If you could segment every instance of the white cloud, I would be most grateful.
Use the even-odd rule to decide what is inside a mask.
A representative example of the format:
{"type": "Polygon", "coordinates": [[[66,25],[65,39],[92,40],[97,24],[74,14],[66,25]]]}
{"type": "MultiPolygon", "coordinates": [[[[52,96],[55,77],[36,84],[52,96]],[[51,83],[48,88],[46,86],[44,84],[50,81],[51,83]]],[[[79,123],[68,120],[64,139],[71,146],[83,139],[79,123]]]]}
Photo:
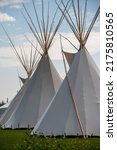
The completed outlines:
{"type": "Polygon", "coordinates": [[[0,22],[13,22],[17,20],[13,17],[11,16],[10,16],[6,13],[1,13],[0,11],[0,22]]]}
{"type": "Polygon", "coordinates": [[[99,52],[100,52],[100,32],[91,32],[91,34],[90,34],[86,44],[86,46],[89,52],[93,55],[99,52]]]}
{"type": "MultiPolygon", "coordinates": [[[[0,47],[0,82],[2,86],[0,88],[1,93],[3,93],[0,96],[1,99],[5,99],[7,97],[11,98],[11,95],[15,95],[16,94],[16,90],[19,89],[19,82],[17,72],[17,67],[20,76],[24,77],[26,76],[25,72],[20,63],[17,59],[10,46],[8,47],[0,47]]],[[[54,42],[49,52],[50,56],[54,63],[58,71],[63,78],[64,76],[64,66],[62,60],[61,62],[62,57],[61,55],[60,40],[60,36],[58,35],[55,36],[54,42]]],[[[99,54],[100,46],[100,33],[98,32],[92,32],[87,42],[86,46],[91,55],[98,54],[99,54]]],[[[17,38],[16,35],[13,39],[14,44],[15,43],[15,39],[18,39],[18,42],[22,41],[23,44],[24,42],[24,49],[28,51],[29,49],[30,51],[30,45],[25,39],[23,35],[17,35],[17,38]]],[[[79,47],[79,43],[78,42],[74,36],[73,33],[61,33],[61,34],[70,39],[71,42],[77,47],[79,47]]],[[[64,39],[62,37],[62,40],[64,51],[67,51],[74,52],[74,48],[64,39]]],[[[32,34],[27,34],[27,37],[33,41],[35,41],[34,36],[33,38],[32,34]]],[[[18,43],[16,44],[15,44],[17,49],[19,49],[19,47],[18,43]]],[[[98,56],[99,58],[99,55],[98,56]]]]}
{"type": "Polygon", "coordinates": [[[23,7],[20,5],[14,5],[10,6],[10,8],[21,9],[23,7]]]}
{"type": "Polygon", "coordinates": [[[12,47],[1,47],[0,50],[0,66],[1,68],[5,67],[9,67],[20,66],[20,64],[14,54],[11,48],[12,47]]]}
{"type": "Polygon", "coordinates": [[[13,5],[17,4],[20,4],[26,0],[0,0],[0,7],[6,7],[7,6],[15,4],[13,5]]]}
{"type": "MultiPolygon", "coordinates": [[[[92,32],[90,35],[86,44],[86,47],[90,54],[93,55],[99,52],[100,50],[100,33],[98,32],[92,32]]],[[[54,41],[55,41],[49,52],[52,59],[61,59],[61,52],[60,41],[60,37],[61,36],[57,35],[54,41]]],[[[73,33],[60,33],[64,36],[70,40],[75,47],[79,48],[79,43],[77,39],[75,37],[73,33]]],[[[63,50],[69,52],[73,53],[76,52],[75,48],[67,41],[63,38],[62,39],[63,50]]]]}
{"type": "MultiPolygon", "coordinates": [[[[3,47],[1,48],[0,49],[0,57],[9,57],[10,59],[6,60],[8,59],[2,59],[2,63],[3,61],[5,62],[1,64],[0,66],[1,68],[3,64],[3,67],[14,66],[12,67],[17,66],[21,66],[19,62],[13,52],[11,48],[12,47],[3,47]]],[[[91,55],[95,55],[95,54],[99,53],[100,49],[100,33],[98,32],[92,32],[90,35],[90,36],[86,44],[86,47],[89,52],[91,55]]],[[[49,51],[49,54],[52,60],[57,60],[62,59],[61,53],[60,40],[60,36],[57,34],[49,51]]],[[[73,33],[60,33],[69,39],[77,48],[79,48],[79,44],[76,38],[75,38],[73,33]]],[[[62,38],[62,42],[64,51],[65,51],[72,52],[70,53],[77,51],[73,48],[74,47],[70,45],[69,42],[62,38]]],[[[18,38],[18,35],[16,39],[19,39],[19,44],[21,40],[23,44],[23,47],[27,52],[28,53],[30,49],[30,45],[25,39],[23,35],[21,37],[21,34],[18,38]]],[[[35,41],[34,36],[33,38],[32,34],[27,34],[29,38],[30,39],[32,40],[30,41],[35,41]]],[[[22,46],[20,45],[16,45],[16,49],[19,50],[19,46],[22,46]]],[[[15,42],[14,40],[13,42],[15,42]]]]}

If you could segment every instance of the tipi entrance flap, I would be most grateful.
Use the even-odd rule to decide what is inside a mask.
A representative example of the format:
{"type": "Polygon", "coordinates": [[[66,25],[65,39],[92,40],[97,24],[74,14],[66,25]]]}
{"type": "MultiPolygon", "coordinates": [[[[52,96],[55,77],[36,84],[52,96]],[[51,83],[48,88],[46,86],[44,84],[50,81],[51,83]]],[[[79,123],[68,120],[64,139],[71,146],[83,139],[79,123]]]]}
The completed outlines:
{"type": "Polygon", "coordinates": [[[63,52],[70,67],[71,63],[72,64],[75,54],[67,52],[63,52]]]}

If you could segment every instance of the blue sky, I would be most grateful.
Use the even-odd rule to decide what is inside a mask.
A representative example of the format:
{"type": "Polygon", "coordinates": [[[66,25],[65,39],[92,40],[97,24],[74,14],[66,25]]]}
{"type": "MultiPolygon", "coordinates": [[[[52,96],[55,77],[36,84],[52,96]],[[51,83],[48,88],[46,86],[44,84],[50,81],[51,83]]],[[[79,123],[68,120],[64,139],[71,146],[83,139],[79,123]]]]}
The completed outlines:
{"type": "MultiPolygon", "coordinates": [[[[34,15],[34,11],[33,9],[31,0],[1,0],[0,3],[0,23],[4,26],[14,43],[17,49],[20,45],[27,49],[30,48],[30,44],[28,43],[24,37],[24,35],[26,35],[32,40],[34,40],[34,38],[20,11],[24,12],[24,7],[23,9],[22,4],[23,2],[31,15],[34,19],[34,22],[36,22],[34,15]]],[[[9,44],[9,41],[4,32],[1,26],[0,27],[0,101],[4,100],[5,102],[8,96],[9,100],[10,99],[15,96],[20,87],[19,84],[18,75],[18,71],[21,76],[26,76],[25,72],[14,54],[9,44]]],[[[99,23],[99,19],[98,19],[95,25],[87,43],[87,48],[93,57],[98,66],[99,66],[99,53],[100,47],[99,42],[100,36],[99,38],[100,32],[99,23]]],[[[57,34],[54,40],[54,43],[50,51],[50,56],[54,63],[61,76],[64,77],[64,68],[61,59],[62,59],[60,51],[55,49],[60,49],[59,38],[57,34]]],[[[87,26],[97,9],[99,5],[99,0],[88,0],[87,15],[87,26]]],[[[63,22],[58,32],[64,35],[68,38],[77,46],[77,41],[71,31],[66,21],[63,21],[63,22]]],[[[50,20],[52,19],[53,13],[56,9],[56,5],[54,0],[44,0],[45,9],[45,13],[46,13],[48,1],[49,1],[50,9],[50,20]]],[[[68,41],[63,40],[63,47],[69,51],[72,52],[73,47],[66,42],[68,41]]],[[[40,13],[41,9],[41,0],[34,0],[39,13],[40,13]]],[[[56,17],[55,22],[56,23],[58,19],[58,17],[56,17]]],[[[58,12],[57,16],[60,16],[60,12],[58,12]]],[[[84,4],[84,0],[80,1],[84,4]]],[[[62,1],[67,2],[67,0],[62,1]]],[[[58,0],[59,3],[60,0],[58,0]]],[[[71,12],[72,14],[72,9],[71,12]]]]}

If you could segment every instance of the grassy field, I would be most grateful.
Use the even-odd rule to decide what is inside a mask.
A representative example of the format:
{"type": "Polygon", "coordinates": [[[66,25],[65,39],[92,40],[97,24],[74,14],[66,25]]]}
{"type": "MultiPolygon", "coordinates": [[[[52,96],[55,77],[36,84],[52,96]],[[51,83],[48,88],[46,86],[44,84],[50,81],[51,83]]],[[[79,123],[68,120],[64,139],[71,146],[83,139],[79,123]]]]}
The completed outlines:
{"type": "Polygon", "coordinates": [[[17,146],[18,145],[19,145],[23,142],[26,137],[25,131],[26,132],[28,131],[24,130],[0,130],[0,150],[15,150],[17,146]]]}
{"type": "Polygon", "coordinates": [[[47,137],[33,136],[29,136],[26,134],[31,132],[28,130],[0,130],[0,150],[99,150],[100,148],[100,139],[98,138],[89,138],[85,139],[81,138],[51,138],[47,137]]]}

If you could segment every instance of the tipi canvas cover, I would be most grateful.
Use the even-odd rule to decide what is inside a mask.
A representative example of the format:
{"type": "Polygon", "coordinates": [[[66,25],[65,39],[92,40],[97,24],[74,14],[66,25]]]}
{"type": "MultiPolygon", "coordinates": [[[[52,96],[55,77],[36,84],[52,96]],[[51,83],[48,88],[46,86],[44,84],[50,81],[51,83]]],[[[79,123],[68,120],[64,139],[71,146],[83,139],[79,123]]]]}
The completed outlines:
{"type": "MultiPolygon", "coordinates": [[[[29,53],[28,54],[29,56],[26,55],[26,51],[22,48],[20,48],[20,52],[17,50],[12,40],[3,26],[2,27],[3,29],[6,34],[6,35],[8,38],[15,54],[25,71],[27,75],[27,78],[23,78],[19,76],[19,72],[18,75],[19,79],[22,81],[23,85],[16,95],[11,102],[9,106],[2,116],[1,115],[0,121],[0,125],[4,125],[8,120],[16,108],[17,106],[20,102],[28,86],[28,81],[30,77],[33,73],[36,68],[39,61],[39,52],[37,50],[33,50],[31,44],[31,49],[29,53]]],[[[21,87],[21,84],[20,85],[21,87]]]]}
{"type": "Polygon", "coordinates": [[[59,90],[44,114],[36,125],[32,133],[41,132],[45,135],[65,135],[63,134],[70,135],[99,135],[100,133],[100,108],[99,104],[100,98],[100,82],[99,71],[95,63],[86,49],[82,49],[76,54],[70,69],[59,90]]]}
{"type": "Polygon", "coordinates": [[[0,125],[3,125],[3,127],[5,127],[4,124],[6,123],[16,108],[19,103],[20,103],[21,99],[23,96],[26,90],[28,82],[28,79],[24,84],[20,90],[13,99],[7,109],[3,114],[0,119],[0,125]]]}
{"type": "Polygon", "coordinates": [[[26,128],[30,127],[30,128],[34,127],[37,122],[40,118],[49,104],[60,85],[61,81],[60,77],[53,65],[53,64],[49,58],[48,54],[46,57],[42,58],[36,70],[33,75],[28,82],[28,86],[22,98],[21,99],[19,104],[12,114],[9,119],[5,124],[5,127],[8,128],[12,127],[13,128],[26,128]]]}
{"type": "Polygon", "coordinates": [[[72,64],[75,54],[76,53],[63,52],[70,67],[71,63],[72,64]]]}
{"type": "MultiPolygon", "coordinates": [[[[41,59],[34,73],[29,79],[28,84],[26,90],[24,94],[21,98],[19,103],[14,111],[10,116],[9,120],[4,124],[6,128],[12,127],[13,128],[33,128],[42,115],[60,86],[61,82],[61,79],[49,57],[48,52],[51,46],[56,33],[62,21],[63,21],[64,15],[61,15],[59,20],[58,18],[55,24],[55,20],[58,8],[56,11],[50,22],[49,11],[49,5],[47,9],[47,14],[45,18],[44,11],[44,1],[42,0],[42,11],[39,12],[40,15],[41,13],[41,17],[38,16],[36,5],[34,1],[35,0],[32,0],[33,7],[34,9],[35,15],[37,22],[37,26],[34,20],[34,17],[31,17],[25,5],[23,3],[24,10],[26,14],[26,15],[23,14],[24,18],[35,38],[41,49],[41,52],[39,52],[41,59]]],[[[36,47],[32,44],[32,46],[36,47]]]]}
{"type": "Polygon", "coordinates": [[[6,123],[19,104],[28,86],[28,82],[30,77],[33,73],[36,68],[39,61],[39,52],[36,50],[35,49],[33,53],[32,51],[32,47],[31,45],[31,49],[28,55],[30,56],[28,56],[26,55],[26,51],[24,49],[20,48],[20,54],[19,52],[16,48],[12,40],[5,29],[4,28],[2,25],[4,31],[6,34],[9,40],[14,52],[22,66],[27,74],[27,78],[23,78],[19,76],[19,73],[18,75],[23,84],[23,85],[16,95],[11,102],[9,106],[5,112],[3,114],[0,119],[0,125],[4,125],[3,127],[5,127],[5,123],[6,123]]]}
{"type": "MultiPolygon", "coordinates": [[[[97,11],[93,18],[91,23],[85,32],[86,16],[87,0],[85,2],[84,12],[80,11],[80,9],[79,0],[76,3],[72,0],[71,1],[71,5],[73,9],[74,15],[74,17],[70,15],[71,14],[67,11],[66,10],[65,18],[73,32],[78,41],[80,45],[80,48],[78,48],[78,52],[75,55],[69,71],[66,76],[59,90],[46,110],[44,114],[38,122],[35,127],[31,134],[33,134],[37,132],[41,132],[45,135],[81,135],[85,138],[85,135],[92,135],[99,136],[100,134],[100,80],[99,71],[92,58],[88,52],[85,47],[87,40],[92,29],[98,16],[100,11],[100,7],[98,7],[97,11]],[[71,18],[75,18],[76,22],[71,18]]],[[[58,3],[56,2],[60,10],[64,15],[64,12],[58,3]]],[[[61,1],[63,5],[64,9],[65,8],[65,4],[61,1]]]]}

